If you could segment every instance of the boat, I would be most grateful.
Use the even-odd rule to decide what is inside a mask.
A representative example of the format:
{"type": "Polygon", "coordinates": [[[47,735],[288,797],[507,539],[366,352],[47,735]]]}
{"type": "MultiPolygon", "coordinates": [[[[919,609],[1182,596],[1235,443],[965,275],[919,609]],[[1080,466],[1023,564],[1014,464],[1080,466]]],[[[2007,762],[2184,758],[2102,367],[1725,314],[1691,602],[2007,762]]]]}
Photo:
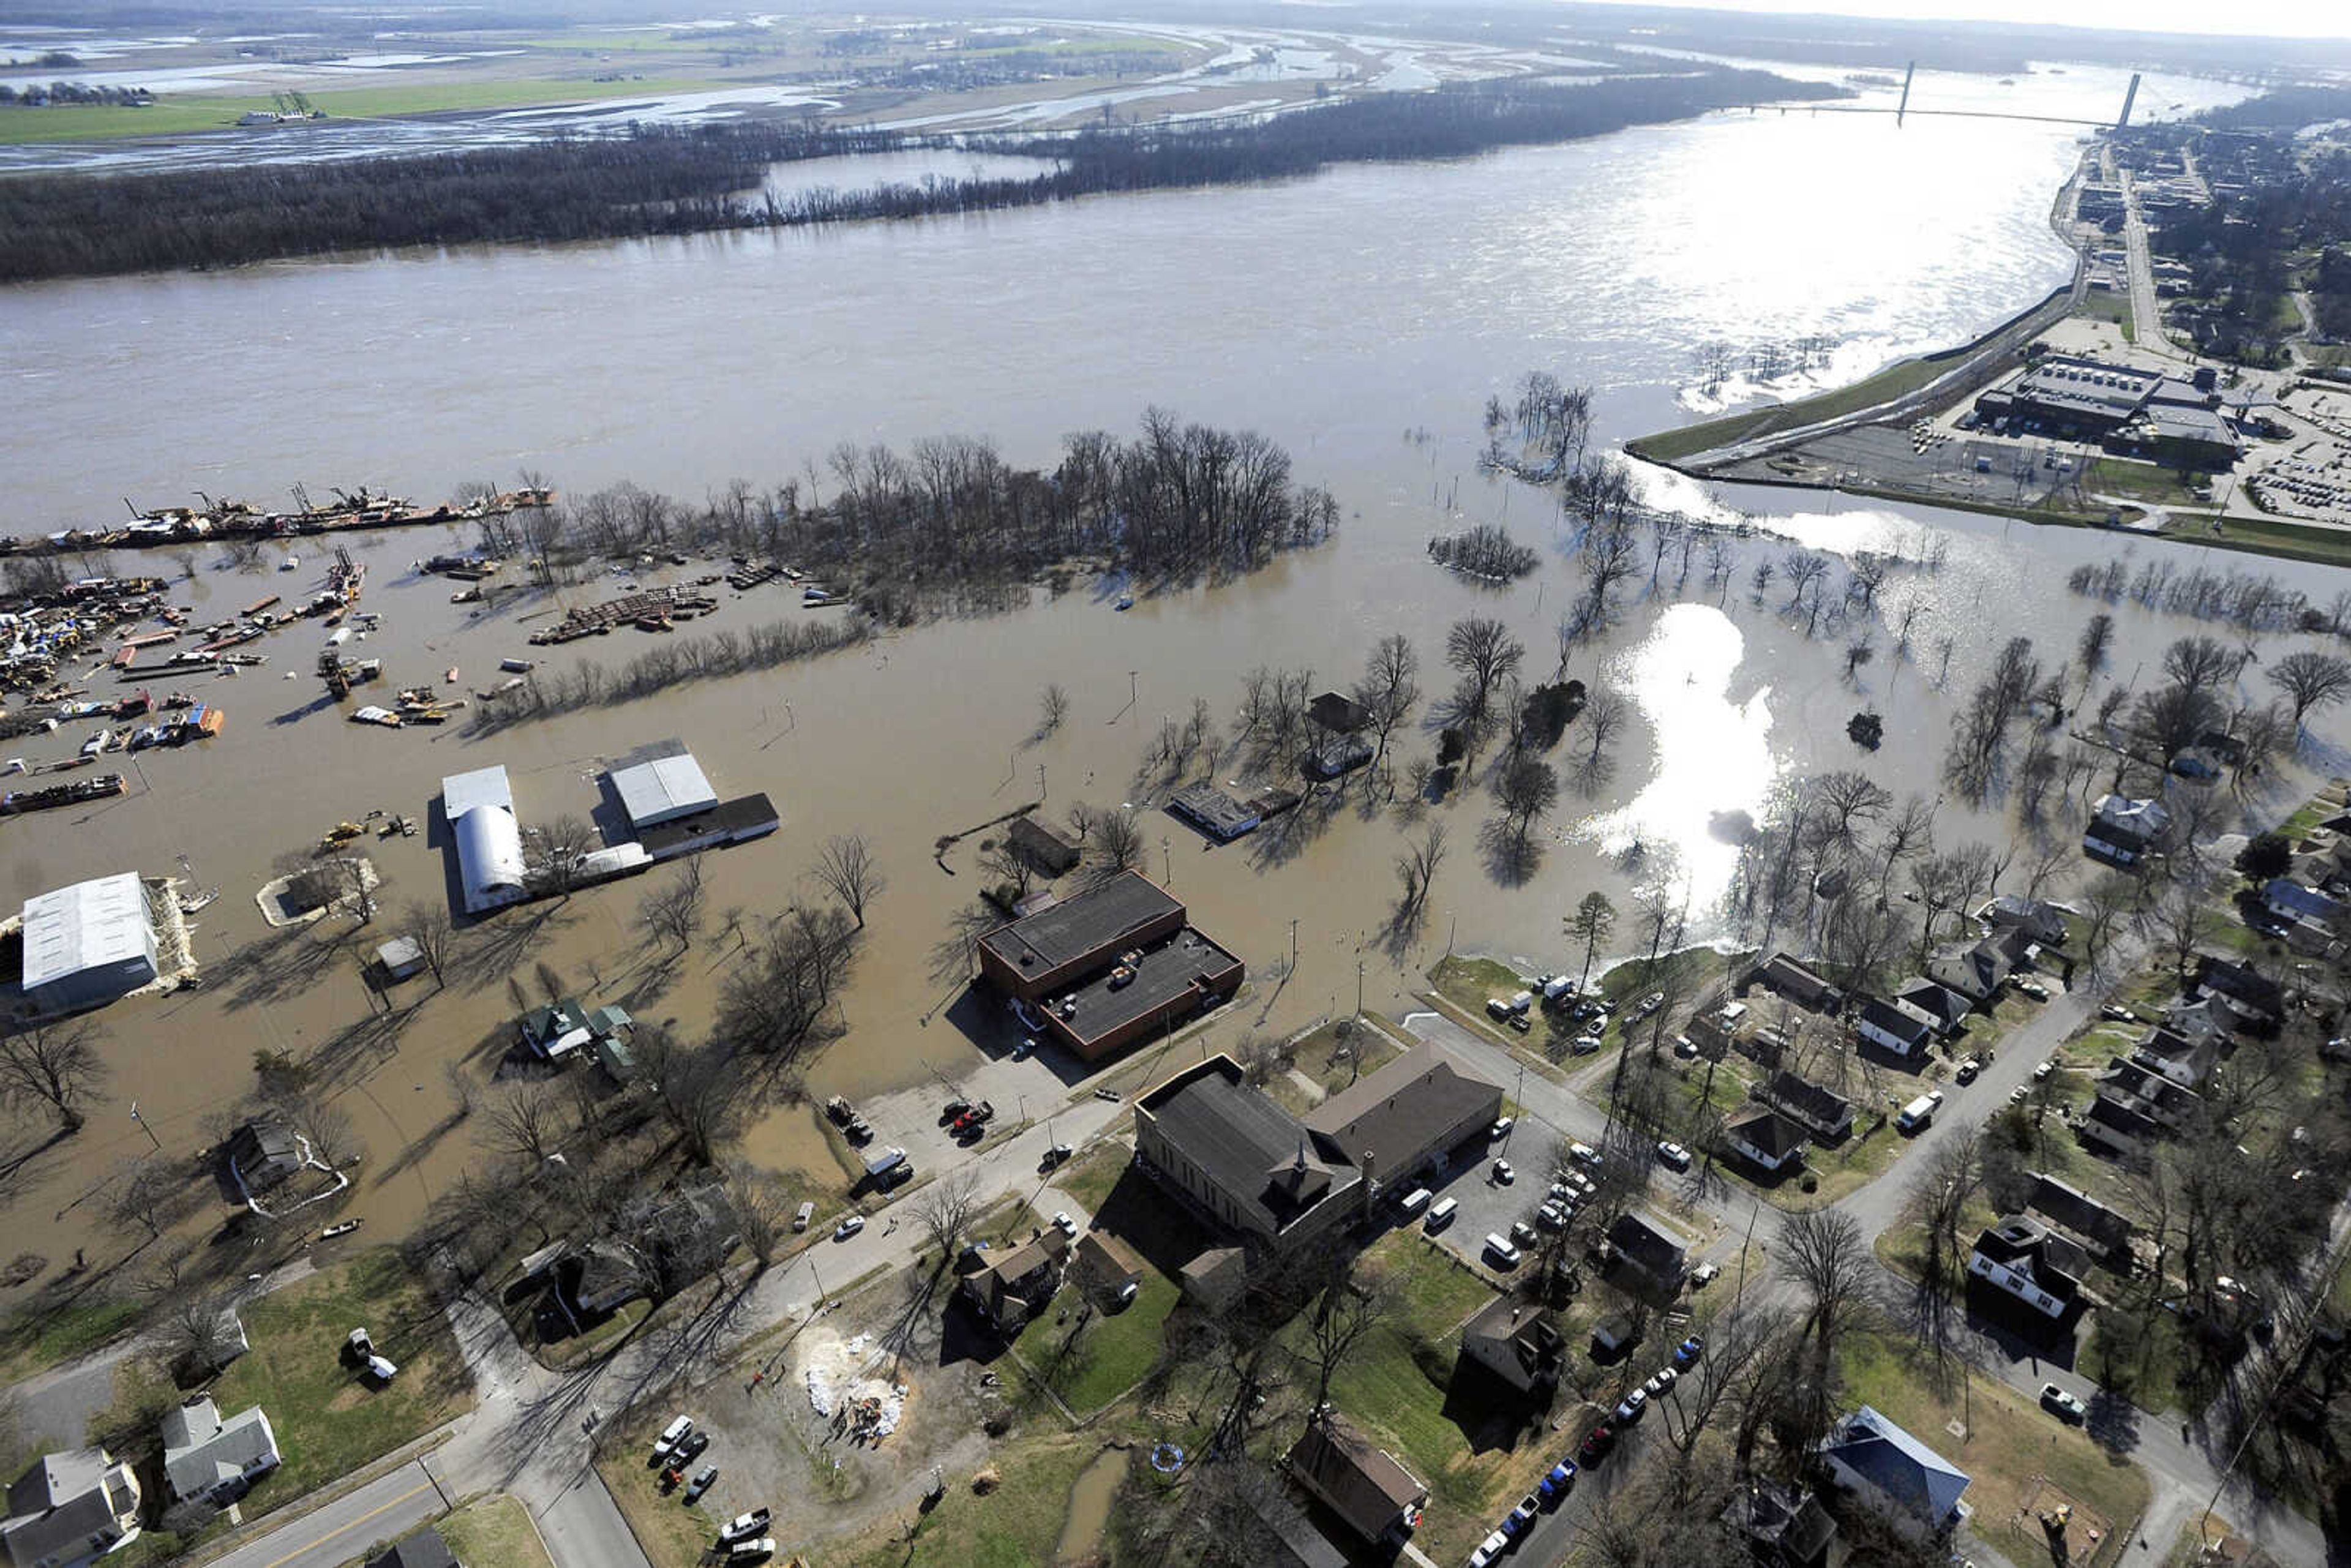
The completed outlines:
{"type": "Polygon", "coordinates": [[[281,562],[279,568],[281,571],[290,572],[299,570],[299,556],[288,554],[281,562]]]}
{"type": "Polygon", "coordinates": [[[1123,593],[1114,603],[1114,609],[1121,612],[1131,610],[1134,602],[1134,596],[1130,593],[1123,593]]]}
{"type": "Polygon", "coordinates": [[[197,914],[218,899],[219,891],[216,887],[194,894],[183,895],[178,899],[178,906],[183,915],[197,914]]]}
{"type": "Polygon", "coordinates": [[[403,721],[397,712],[374,705],[368,705],[355,710],[350,716],[351,722],[376,725],[386,727],[399,727],[403,721]]]}
{"type": "MultiPolygon", "coordinates": [[[[519,674],[528,673],[535,668],[535,661],[526,659],[508,657],[501,660],[499,666],[501,671],[519,674]]],[[[451,674],[451,678],[454,683],[455,675],[454,669],[451,674]]]]}
{"type": "Polygon", "coordinates": [[[320,1239],[332,1239],[353,1233],[360,1228],[361,1220],[358,1218],[353,1218],[323,1228],[320,1239]]]}
{"type": "Polygon", "coordinates": [[[122,794],[126,787],[120,775],[110,773],[33,790],[12,792],[0,797],[0,813],[14,814],[78,804],[122,794]]]}

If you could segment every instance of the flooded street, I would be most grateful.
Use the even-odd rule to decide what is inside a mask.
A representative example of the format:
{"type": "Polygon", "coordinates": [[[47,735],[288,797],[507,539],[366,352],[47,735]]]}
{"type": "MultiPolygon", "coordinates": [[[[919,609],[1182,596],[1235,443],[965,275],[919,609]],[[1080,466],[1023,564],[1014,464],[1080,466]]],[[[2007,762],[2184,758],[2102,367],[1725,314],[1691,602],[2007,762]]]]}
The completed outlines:
{"type": "MultiPolygon", "coordinates": [[[[887,876],[843,1012],[849,1033],[814,1063],[809,1088],[862,1095],[965,1072],[1006,1041],[939,951],[976,897],[977,834],[935,862],[933,844],[1041,799],[1044,812],[1158,799],[1166,780],[1138,770],[1162,721],[1207,698],[1226,737],[1252,666],[1303,668],[1343,689],[1381,635],[1409,635],[1434,695],[1450,622],[1491,614],[1527,643],[1529,676],[1552,674],[1557,622],[1581,587],[1547,496],[1474,471],[1480,406],[1531,367],[1592,385],[1603,440],[1672,421],[1698,341],[1831,334],[1857,365],[1969,336],[2061,281],[2069,264],[2044,215],[2077,151],[2063,126],[1965,123],[1765,114],[1447,164],[1354,168],[1299,183],[1123,198],[918,225],[340,261],[24,288],[0,296],[9,531],[30,532],[209,491],[277,505],[289,483],[384,486],[423,499],[532,466],[573,494],[626,478],[695,499],[736,476],[776,484],[843,442],[986,434],[1015,463],[1050,464],[1061,434],[1096,425],[1126,434],[1148,404],[1269,434],[1343,505],[1340,538],[1237,584],[1144,599],[1124,614],[1085,588],[1010,615],[935,623],[818,661],[502,730],[380,730],[347,724],[309,672],[324,632],[305,622],[259,643],[266,666],[186,688],[229,709],[227,732],[203,746],[141,754],[124,799],[0,824],[0,901],[114,871],[191,874],[223,896],[196,917],[205,989],[102,1012],[113,1097],[0,1216],[0,1247],[56,1250],[53,1220],[147,1145],[128,1102],[175,1154],[217,1139],[266,1047],[307,1056],[337,1086],[370,1154],[353,1213],[395,1236],[475,1152],[444,1068],[486,1082],[521,1006],[553,983],[699,1032],[742,946],[729,934],[816,894],[805,873],[830,834],[866,834],[887,876]],[[705,856],[711,916],[695,950],[664,965],[636,929],[636,903],[667,871],[504,914],[463,935],[448,989],[407,981],[396,1028],[376,1021],[352,958],[301,959],[348,923],[270,934],[252,897],[276,858],[371,810],[424,815],[444,774],[504,763],[525,824],[590,811],[604,760],[673,736],[695,749],[721,797],[764,789],[783,816],[779,834],[705,856]],[[1541,570],[1504,591],[1474,586],[1428,564],[1430,534],[1497,519],[1544,553],[1541,570]],[[1828,176],[1873,186],[1869,200],[1808,205],[1801,226],[1740,193],[1828,176]],[[1034,740],[1049,681],[1073,699],[1067,724],[1034,740]]],[[[2093,607],[2064,591],[2069,569],[2133,548],[2125,538],[1782,491],[1703,495],[1659,484],[1677,505],[1736,507],[1815,548],[1903,556],[1878,598],[1877,658],[1846,681],[1844,629],[1812,639],[1748,573],[1786,539],[1742,540],[1719,591],[1671,558],[1635,577],[1608,637],[1575,650],[1566,673],[1620,689],[1635,707],[1605,779],[1563,791],[1531,881],[1497,886],[1474,847],[1491,797],[1474,789],[1433,810],[1454,841],[1420,930],[1384,942],[1406,825],[1354,783],[1336,803],[1225,848],[1148,811],[1146,868],[1251,968],[1250,987],[1207,1036],[1290,1030],[1354,1004],[1394,1009],[1444,946],[1562,962],[1562,916],[1594,886],[1626,906],[1637,879],[1677,867],[1701,931],[1731,863],[1716,820],[1756,807],[1782,771],[1858,766],[1895,791],[1936,795],[1949,714],[2008,635],[2032,634],[2053,666],[2093,607]],[[1860,753],[1844,727],[1865,706],[1886,716],[1884,748],[1860,753]],[[1915,663],[1896,658],[1886,623],[1916,599],[1915,663]]],[[[553,601],[520,594],[479,615],[408,564],[465,538],[426,528],[359,541],[387,684],[486,685],[553,601]]],[[[423,835],[366,841],[386,885],[367,944],[396,935],[402,904],[451,898],[447,847],[423,835]]],[[[841,1182],[814,1116],[802,1105],[773,1111],[746,1138],[759,1162],[841,1182]]],[[[288,583],[234,573],[205,550],[172,598],[224,612],[288,583]]],[[[2191,623],[2120,608],[2118,676],[2191,623]]],[[[718,627],[815,615],[774,586],[722,597],[718,627]]],[[[2086,106],[2120,82],[2084,70],[2015,90],[2086,106]]],[[[2231,557],[2325,601],[2342,574],[2231,557]]],[[[619,664],[646,643],[627,631],[548,653],[619,664]]],[[[2006,828],[1947,805],[1937,833],[2004,839],[2006,828]]],[[[10,751],[58,757],[80,734],[64,728],[10,751]]],[[[1040,1061],[1029,1115],[1061,1090],[1040,1061]]],[[[610,579],[565,591],[568,602],[617,594],[610,579]]],[[[1215,777],[1255,783],[1227,747],[1215,777]]]]}

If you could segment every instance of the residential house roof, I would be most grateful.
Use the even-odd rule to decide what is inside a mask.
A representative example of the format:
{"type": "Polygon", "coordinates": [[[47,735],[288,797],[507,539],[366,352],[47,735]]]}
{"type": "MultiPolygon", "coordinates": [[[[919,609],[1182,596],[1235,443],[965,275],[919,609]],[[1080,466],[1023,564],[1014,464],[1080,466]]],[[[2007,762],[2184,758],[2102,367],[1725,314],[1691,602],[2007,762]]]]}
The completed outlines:
{"type": "Polygon", "coordinates": [[[1781,1111],[1820,1135],[1834,1137],[1849,1127],[1853,1115],[1847,1098],[1785,1070],[1775,1072],[1756,1093],[1757,1098],[1781,1111]]]}
{"type": "Polygon", "coordinates": [[[2311,920],[2324,925],[2332,926],[2342,919],[2347,910],[2342,902],[2318,890],[2299,884],[2285,877],[2274,877],[2265,883],[2262,891],[2264,902],[2273,909],[2294,918],[2311,920]]]}
{"type": "Polygon", "coordinates": [[[92,1537],[112,1532],[122,1516],[136,1510],[136,1492],[122,1490],[113,1458],[101,1448],[91,1447],[47,1454],[37,1459],[8,1489],[8,1517],[0,1522],[0,1542],[16,1563],[31,1563],[63,1555],[70,1548],[87,1546],[92,1537]]]}
{"type": "Polygon", "coordinates": [[[1864,1000],[1859,1021],[1900,1041],[1906,1050],[1914,1051],[1929,1044],[1938,1028],[1935,1017],[1915,1005],[1900,1000],[1888,1001],[1875,996],[1864,1000]]]}
{"type": "Polygon", "coordinates": [[[2024,948],[2031,944],[2020,932],[2011,929],[1985,937],[1966,949],[1946,948],[1929,964],[1928,977],[1980,1004],[1988,1000],[2022,963],[2024,948]]]}
{"type": "Polygon", "coordinates": [[[1837,1532],[1837,1525],[1811,1491],[1789,1487],[1766,1479],[1750,1479],[1734,1493],[1720,1518],[1760,1548],[1764,1562],[1779,1568],[1810,1568],[1822,1561],[1837,1532]]]}
{"type": "Polygon", "coordinates": [[[1081,854],[1078,845],[1028,815],[1016,818],[1008,827],[1006,834],[1012,850],[1035,869],[1050,877],[1063,874],[1078,863],[1081,854]]]}
{"type": "Polygon", "coordinates": [[[1752,1148],[1775,1164],[1785,1160],[1791,1154],[1802,1152],[1806,1143],[1805,1129],[1765,1105],[1750,1105],[1728,1118],[1723,1124],[1724,1134],[1752,1148]]]}
{"type": "Polygon", "coordinates": [[[1980,917],[1997,927],[2023,929],[2032,940],[2046,946],[2061,946],[2066,935],[2063,912],[2051,903],[2013,894],[1999,894],[1980,910],[1980,917]]]}
{"type": "Polygon", "coordinates": [[[1308,716],[1318,727],[1342,732],[1352,732],[1367,727],[1373,722],[1369,708],[1337,691],[1327,691],[1312,698],[1309,706],[1308,716]]]}
{"type": "Polygon", "coordinates": [[[1485,1363],[1522,1393],[1556,1381],[1566,1352],[1552,1314],[1540,1307],[1520,1302],[1506,1296],[1496,1298],[1469,1321],[1463,1330],[1463,1345],[1477,1344],[1485,1363]]]}
{"type": "Polygon", "coordinates": [[[1808,1008],[1815,1008],[1836,999],[1840,994],[1822,976],[1800,960],[1784,952],[1774,954],[1754,971],[1754,978],[1774,992],[1808,1008]]]}
{"type": "Polygon", "coordinates": [[[436,1530],[427,1529],[401,1542],[368,1561],[365,1568],[462,1568],[458,1561],[436,1530]]]}
{"type": "Polygon", "coordinates": [[[2025,1207],[2111,1256],[2127,1252],[2135,1229],[2133,1221],[2120,1212],[2098,1202],[2067,1183],[2043,1173],[2032,1173],[2033,1186],[2025,1207]]]}
{"type": "Polygon", "coordinates": [[[1342,1416],[1332,1412],[1311,1423],[1286,1460],[1292,1474],[1356,1533],[1372,1542],[1381,1540],[1405,1511],[1425,1503],[1429,1491],[1394,1455],[1383,1449],[1342,1416]]]}
{"type": "Polygon", "coordinates": [[[2211,1069],[2217,1053],[2217,1041],[2208,1037],[2190,1037],[2166,1024],[2147,1031],[2135,1044],[2132,1061],[2176,1079],[2183,1079],[2192,1086],[2200,1083],[2211,1069]]]}
{"type": "Polygon", "coordinates": [[[172,1495],[181,1498],[195,1498],[278,1461],[278,1447],[266,1414],[258,1405],[223,1420],[210,1396],[194,1398],[167,1412],[161,1422],[166,1479],[172,1495]]]}
{"type": "Polygon", "coordinates": [[[2155,799],[2136,799],[2111,792],[2096,801],[2088,832],[2109,841],[2137,848],[2160,837],[2169,826],[2170,810],[2155,799]]]}
{"type": "Polygon", "coordinates": [[[1971,1249],[1975,1253],[2007,1267],[2011,1272],[2029,1278],[2051,1297],[2068,1302],[2077,1300],[2090,1261],[2080,1248],[2026,1215],[2005,1216],[1980,1234],[1971,1249]]]}
{"type": "Polygon", "coordinates": [[[1917,1008],[1934,1019],[1938,1030],[1947,1034],[1959,1028],[1973,1009],[1973,999],[1950,988],[1923,976],[1915,976],[1899,982],[1892,990],[1893,998],[1917,1008]]]}
{"type": "Polygon", "coordinates": [[[1499,1113],[1502,1092],[1499,1086],[1460,1069],[1434,1043],[1422,1043],[1316,1106],[1303,1119],[1303,1125],[1351,1163],[1371,1155],[1374,1173],[1383,1176],[1411,1167],[1438,1141],[1468,1120],[1489,1119],[1499,1113]]]}
{"type": "Polygon", "coordinates": [[[991,1266],[966,1276],[962,1284],[973,1300],[998,1323],[1025,1319],[1027,1313],[1040,1304],[1048,1283],[1057,1279],[1052,1270],[1071,1247],[1068,1236],[1058,1227],[1046,1226],[1036,1238],[998,1258],[991,1266]]]}
{"type": "Polygon", "coordinates": [[[1074,1251],[1074,1264],[1081,1273],[1099,1287],[1113,1288],[1142,1276],[1145,1267],[1135,1252],[1116,1236],[1091,1228],[1078,1242],[1074,1251]]]}
{"type": "Polygon", "coordinates": [[[1938,1526],[1957,1510],[1971,1479],[1885,1416],[1865,1406],[1841,1422],[1822,1450],[1864,1479],[1903,1511],[1938,1526]]]}
{"type": "Polygon", "coordinates": [[[1684,1270],[1686,1249],[1683,1243],[1640,1215],[1630,1212],[1620,1215],[1609,1228],[1608,1239],[1620,1257],[1661,1281],[1677,1281],[1684,1270]]]}

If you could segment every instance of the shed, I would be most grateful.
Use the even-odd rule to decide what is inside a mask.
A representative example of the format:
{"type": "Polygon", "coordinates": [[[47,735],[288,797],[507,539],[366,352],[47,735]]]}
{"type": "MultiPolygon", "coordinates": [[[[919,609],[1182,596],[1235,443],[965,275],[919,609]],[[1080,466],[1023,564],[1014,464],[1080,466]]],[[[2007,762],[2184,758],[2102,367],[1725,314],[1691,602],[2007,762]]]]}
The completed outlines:
{"type": "Polygon", "coordinates": [[[385,977],[392,981],[404,980],[415,975],[425,967],[423,948],[415,938],[403,936],[382,943],[377,950],[376,960],[385,977]]]}
{"type": "Polygon", "coordinates": [[[1074,1256],[1074,1269],[1083,1287],[1092,1294],[1112,1298],[1129,1284],[1140,1284],[1145,1267],[1131,1248],[1115,1237],[1098,1230],[1091,1230],[1078,1241],[1074,1256]]]}

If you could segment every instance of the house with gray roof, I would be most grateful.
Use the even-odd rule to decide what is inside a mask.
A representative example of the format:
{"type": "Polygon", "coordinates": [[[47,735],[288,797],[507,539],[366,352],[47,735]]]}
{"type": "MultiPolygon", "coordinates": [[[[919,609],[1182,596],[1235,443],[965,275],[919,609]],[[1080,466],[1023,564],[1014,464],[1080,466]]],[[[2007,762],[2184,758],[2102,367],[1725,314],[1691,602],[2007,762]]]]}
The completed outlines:
{"type": "Polygon", "coordinates": [[[2067,936],[2063,912],[2048,902],[2011,894],[1996,895],[1979,910],[1979,918],[1995,929],[2022,929],[2032,941],[2045,946],[2061,946],[2067,936]]]}
{"type": "Polygon", "coordinates": [[[1913,1004],[1899,1000],[1889,1001],[1874,996],[1865,999],[1855,1024],[1859,1037],[1907,1061],[1927,1052],[1938,1030],[1935,1018],[1913,1004]]]}
{"type": "Polygon", "coordinates": [[[2064,1318],[2082,1301],[2082,1280],[2088,1268],[2088,1258],[2082,1249],[2025,1215],[2010,1215],[1985,1229],[1976,1239],[1967,1263],[1968,1272],[2007,1293],[2052,1322],[2064,1318]]]}
{"type": "Polygon", "coordinates": [[[1823,1461],[1838,1488],[1878,1515],[1891,1528],[1913,1541],[1943,1540],[1972,1513],[1962,1499],[1972,1479],[1885,1416],[1865,1406],[1840,1421],[1820,1449],[1823,1461]]]}
{"type": "Polygon", "coordinates": [[[243,1495],[256,1479],[277,1467],[282,1458],[268,1417],[258,1405],[224,1420],[210,1396],[195,1396],[167,1413],[162,1422],[164,1475],[173,1499],[225,1503],[243,1495]]]}
{"type": "Polygon", "coordinates": [[[1848,1098],[1785,1070],[1777,1071],[1753,1092],[1755,1098],[1802,1125],[1818,1140],[1825,1144],[1837,1142],[1850,1134],[1854,1118],[1848,1098]]]}
{"type": "Polygon", "coordinates": [[[1472,1318],[1463,1329],[1458,1358],[1493,1375],[1517,1394],[1547,1405],[1556,1388],[1565,1360],[1565,1343],[1552,1314],[1542,1307],[1499,1295],[1472,1318]]]}
{"type": "Polygon", "coordinates": [[[1377,1542],[1410,1534],[1429,1491],[1393,1454],[1382,1448],[1334,1410],[1311,1420],[1286,1460],[1290,1474],[1300,1485],[1364,1540],[1377,1542]]]}
{"type": "Polygon", "coordinates": [[[427,1528],[368,1559],[365,1568],[465,1568],[435,1529],[427,1528]]]}
{"type": "Polygon", "coordinates": [[[6,1519],[0,1521],[0,1542],[16,1568],[80,1568],[140,1535],[141,1487],[131,1467],[98,1446],[52,1453],[37,1458],[8,1489],[6,1519]]]}

